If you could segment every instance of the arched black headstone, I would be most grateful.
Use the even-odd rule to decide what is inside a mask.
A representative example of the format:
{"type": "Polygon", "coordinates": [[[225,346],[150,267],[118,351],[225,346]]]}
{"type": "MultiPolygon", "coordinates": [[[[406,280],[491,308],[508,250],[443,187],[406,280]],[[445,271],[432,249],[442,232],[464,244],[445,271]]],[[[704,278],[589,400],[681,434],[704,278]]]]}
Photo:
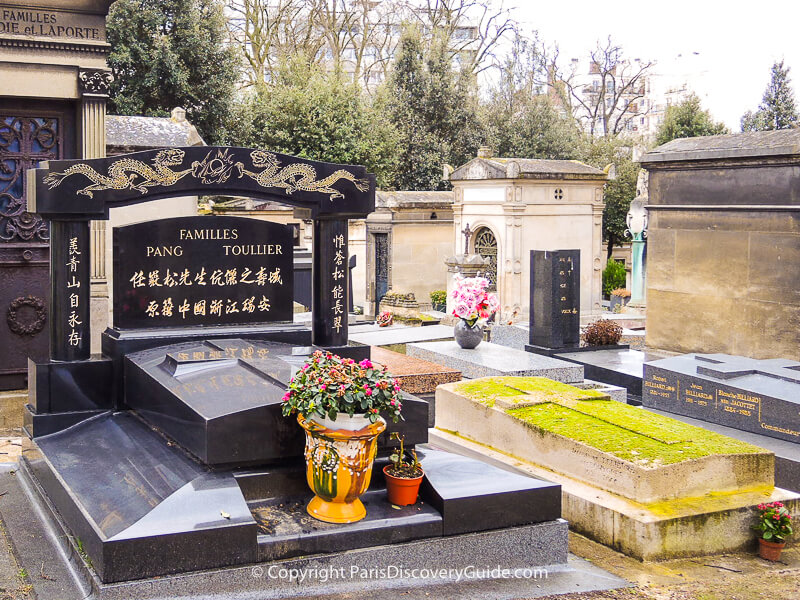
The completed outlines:
{"type": "Polygon", "coordinates": [[[29,172],[29,210],[51,221],[51,359],[62,361],[82,360],[89,357],[89,266],[90,262],[89,221],[108,219],[109,208],[170,197],[217,194],[244,196],[281,202],[295,207],[313,219],[312,343],[320,347],[335,348],[347,345],[348,268],[347,223],[348,218],[364,218],[375,209],[375,178],[364,167],[317,162],[262,150],[230,147],[186,147],[143,152],[91,160],[51,161],[29,172]]]}

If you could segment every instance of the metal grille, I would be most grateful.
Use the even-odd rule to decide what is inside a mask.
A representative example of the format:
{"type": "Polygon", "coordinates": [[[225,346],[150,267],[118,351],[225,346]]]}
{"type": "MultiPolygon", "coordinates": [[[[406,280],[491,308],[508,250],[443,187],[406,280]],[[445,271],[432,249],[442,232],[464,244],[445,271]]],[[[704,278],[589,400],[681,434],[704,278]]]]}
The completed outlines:
{"type": "Polygon", "coordinates": [[[50,117],[17,117],[0,115],[0,242],[46,242],[50,239],[47,224],[40,216],[26,212],[25,181],[27,169],[37,167],[41,161],[59,159],[62,142],[58,119],[50,117]]]}
{"type": "Polygon", "coordinates": [[[477,231],[475,238],[474,247],[475,253],[490,260],[485,276],[489,280],[492,289],[496,289],[497,281],[497,253],[498,255],[497,240],[489,228],[482,228],[477,231]]]}
{"type": "Polygon", "coordinates": [[[375,313],[377,316],[380,302],[388,291],[389,275],[389,254],[388,233],[374,233],[375,251],[375,313]]]}

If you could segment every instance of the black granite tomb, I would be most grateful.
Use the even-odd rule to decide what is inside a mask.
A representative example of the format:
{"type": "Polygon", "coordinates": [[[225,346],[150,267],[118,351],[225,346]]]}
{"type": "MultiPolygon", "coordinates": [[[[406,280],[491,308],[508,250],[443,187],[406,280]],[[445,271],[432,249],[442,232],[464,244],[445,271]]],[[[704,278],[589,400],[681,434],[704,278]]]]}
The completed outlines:
{"type": "Polygon", "coordinates": [[[800,363],[786,359],[758,360],[721,354],[688,354],[645,363],[642,399],[644,406],[691,417],[792,442],[800,442],[800,363]]]}
{"type": "Polygon", "coordinates": [[[530,255],[530,323],[529,342],[525,350],[537,353],[550,354],[552,350],[564,351],[565,348],[580,347],[580,250],[541,251],[533,250],[530,255]]]}
{"type": "Polygon", "coordinates": [[[291,377],[317,347],[355,358],[369,350],[348,345],[348,217],[363,217],[374,209],[374,177],[360,167],[312,162],[263,151],[234,148],[185,148],[85,161],[54,162],[30,173],[34,189],[28,204],[52,221],[51,361],[30,365],[31,397],[25,421],[36,450],[23,456],[20,467],[34,489],[62,520],[67,537],[77,540],[100,580],[105,583],[495,529],[556,520],[560,515],[560,486],[523,476],[508,474],[482,462],[430,448],[420,452],[428,477],[418,505],[397,510],[387,503],[381,467],[395,442],[388,438],[392,430],[403,434],[408,448],[428,441],[429,404],[404,394],[403,421],[389,425],[380,438],[371,488],[364,497],[369,517],[357,523],[336,526],[312,520],[303,510],[310,496],[303,462],[304,433],[295,420],[281,416],[281,399],[291,377]],[[283,226],[233,217],[189,217],[128,226],[114,232],[114,326],[102,334],[103,356],[89,357],[89,219],[107,218],[110,207],[172,196],[210,193],[240,194],[290,203],[315,222],[311,283],[312,328],[291,323],[293,290],[291,233],[283,226]]]}

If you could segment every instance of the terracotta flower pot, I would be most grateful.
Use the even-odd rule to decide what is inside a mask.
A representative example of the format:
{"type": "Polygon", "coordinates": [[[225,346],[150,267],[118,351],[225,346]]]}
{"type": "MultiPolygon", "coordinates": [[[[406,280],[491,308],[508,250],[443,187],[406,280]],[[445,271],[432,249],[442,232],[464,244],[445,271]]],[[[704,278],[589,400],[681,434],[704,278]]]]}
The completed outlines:
{"type": "Polygon", "coordinates": [[[325,425],[298,415],[298,421],[306,433],[305,457],[307,468],[307,481],[315,496],[307,506],[307,512],[313,517],[326,522],[337,523],[349,523],[358,521],[366,517],[366,510],[359,498],[369,486],[373,463],[377,449],[377,436],[386,429],[386,422],[381,418],[373,424],[367,419],[350,418],[343,413],[336,421],[324,420],[325,425]]]}
{"type": "Polygon", "coordinates": [[[785,546],[785,542],[775,542],[764,540],[763,538],[759,538],[759,556],[764,559],[775,562],[779,561],[782,551],[785,546]]]}
{"type": "Polygon", "coordinates": [[[392,504],[400,506],[412,505],[416,503],[420,486],[424,475],[422,472],[418,477],[412,478],[404,478],[391,475],[387,472],[393,465],[386,465],[383,470],[386,480],[388,500],[392,504]]]}

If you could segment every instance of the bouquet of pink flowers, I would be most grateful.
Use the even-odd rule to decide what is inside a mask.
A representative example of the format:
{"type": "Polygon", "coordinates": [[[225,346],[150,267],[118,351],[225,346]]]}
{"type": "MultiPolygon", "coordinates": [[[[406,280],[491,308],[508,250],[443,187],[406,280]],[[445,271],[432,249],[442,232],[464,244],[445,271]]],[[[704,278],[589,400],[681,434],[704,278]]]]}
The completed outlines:
{"type": "Polygon", "coordinates": [[[489,281],[485,277],[464,278],[457,275],[455,279],[455,288],[451,294],[454,301],[453,315],[463,319],[470,327],[474,327],[477,322],[485,323],[499,308],[499,301],[496,295],[488,292],[489,281]]]}

